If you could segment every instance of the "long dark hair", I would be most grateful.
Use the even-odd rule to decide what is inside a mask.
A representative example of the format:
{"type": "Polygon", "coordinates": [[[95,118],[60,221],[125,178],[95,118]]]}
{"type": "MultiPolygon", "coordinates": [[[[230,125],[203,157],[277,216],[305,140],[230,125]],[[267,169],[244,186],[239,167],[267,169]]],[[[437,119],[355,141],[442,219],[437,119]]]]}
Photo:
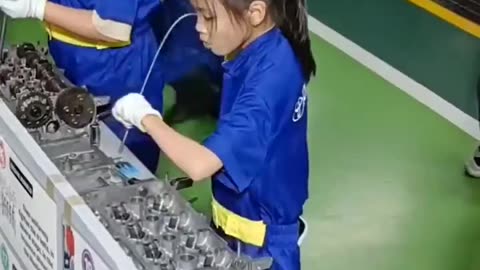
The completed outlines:
{"type": "Polygon", "coordinates": [[[289,41],[299,60],[302,66],[304,77],[307,81],[316,73],[316,65],[311,48],[311,44],[308,27],[308,21],[306,7],[306,0],[271,0],[270,8],[271,8],[274,15],[278,10],[281,11],[279,18],[274,18],[280,21],[276,21],[282,32],[289,41]]]}
{"type": "MultiPolygon", "coordinates": [[[[267,3],[270,15],[276,24],[288,40],[300,62],[302,67],[302,72],[307,83],[316,72],[316,65],[311,48],[311,43],[308,28],[308,21],[306,7],[306,0],[260,0],[267,3]]],[[[227,10],[231,11],[234,16],[239,18],[243,12],[254,0],[221,0],[227,10]]]]}

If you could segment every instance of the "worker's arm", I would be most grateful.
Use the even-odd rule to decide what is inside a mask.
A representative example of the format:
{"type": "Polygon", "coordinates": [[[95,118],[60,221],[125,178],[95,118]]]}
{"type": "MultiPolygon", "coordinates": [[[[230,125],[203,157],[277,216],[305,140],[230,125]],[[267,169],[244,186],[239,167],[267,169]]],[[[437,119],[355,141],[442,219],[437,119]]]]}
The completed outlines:
{"type": "Polygon", "coordinates": [[[223,166],[222,162],[215,154],[205,147],[198,143],[182,135],[171,128],[162,120],[161,114],[150,105],[141,94],[131,93],[117,101],[112,110],[112,115],[126,127],[131,128],[134,126],[147,133],[152,137],[163,152],[185,173],[195,181],[201,180],[211,176],[220,170],[223,166]]]}
{"type": "Polygon", "coordinates": [[[0,9],[6,14],[13,18],[37,18],[73,34],[88,40],[106,42],[129,41],[133,23],[135,19],[136,13],[137,1],[133,0],[124,1],[112,0],[102,0],[95,6],[95,10],[85,10],[67,7],[44,0],[0,0],[0,9]]]}
{"type": "Polygon", "coordinates": [[[71,8],[50,2],[46,2],[44,18],[46,22],[62,28],[67,31],[87,39],[95,41],[109,42],[128,41],[130,36],[131,26],[127,24],[103,19],[94,11],[84,10],[71,8]]]}
{"type": "Polygon", "coordinates": [[[193,180],[196,181],[204,179],[211,176],[222,168],[222,162],[216,155],[207,148],[193,140],[186,137],[177,132],[166,124],[160,117],[152,115],[148,115],[143,118],[142,123],[146,131],[155,141],[164,153],[185,173],[193,180]]]}
{"type": "Polygon", "coordinates": [[[119,101],[125,105],[122,114],[132,119],[142,119],[139,125],[137,120],[135,126],[139,127],[148,133],[156,142],[164,153],[179,167],[194,180],[198,180],[208,177],[222,169],[225,173],[214,181],[219,181],[225,186],[236,192],[242,192],[249,187],[261,168],[265,165],[271,133],[271,113],[264,99],[250,88],[238,96],[235,104],[230,112],[220,118],[215,131],[202,145],[178,133],[162,121],[160,114],[149,109],[142,112],[142,108],[148,108],[142,97],[136,94],[131,96],[131,102],[119,101]],[[139,102],[133,102],[136,98],[139,102]]]}

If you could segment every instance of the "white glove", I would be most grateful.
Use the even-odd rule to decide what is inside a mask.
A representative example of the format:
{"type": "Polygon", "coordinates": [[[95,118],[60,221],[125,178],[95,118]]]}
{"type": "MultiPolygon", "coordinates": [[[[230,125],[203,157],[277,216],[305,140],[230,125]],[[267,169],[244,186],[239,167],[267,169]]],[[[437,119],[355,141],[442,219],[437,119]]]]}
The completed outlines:
{"type": "Polygon", "coordinates": [[[47,0],[0,0],[0,8],[4,13],[13,18],[36,18],[42,20],[44,19],[44,15],[45,11],[46,3],[47,0]]]}
{"type": "Polygon", "coordinates": [[[145,132],[145,129],[142,123],[143,118],[148,115],[155,115],[162,118],[161,114],[151,106],[149,102],[142,95],[135,93],[131,93],[119,99],[115,104],[112,110],[112,114],[116,120],[120,122],[127,128],[131,128],[135,126],[143,132],[145,132]]]}

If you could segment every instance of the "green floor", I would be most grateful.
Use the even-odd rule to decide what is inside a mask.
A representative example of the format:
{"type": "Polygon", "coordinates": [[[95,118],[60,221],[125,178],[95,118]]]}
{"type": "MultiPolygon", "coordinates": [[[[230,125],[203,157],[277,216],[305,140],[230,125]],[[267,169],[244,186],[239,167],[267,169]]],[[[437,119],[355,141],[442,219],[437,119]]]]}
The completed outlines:
{"type": "MultiPolygon", "coordinates": [[[[469,156],[475,144],[474,140],[434,113],[320,39],[314,38],[314,49],[319,68],[318,76],[310,85],[309,131],[311,158],[310,200],[306,206],[306,216],[310,226],[309,236],[303,247],[303,269],[355,270],[402,270],[406,269],[425,270],[472,270],[480,268],[480,182],[463,176],[463,163],[469,156]]],[[[201,140],[213,129],[214,123],[208,119],[197,119],[176,127],[182,132],[201,140]]],[[[184,194],[188,197],[200,196],[194,207],[208,212],[209,185],[206,181],[184,194]]],[[[160,174],[168,172],[171,177],[180,173],[166,160],[162,160],[160,174]]],[[[21,40],[20,36],[11,35],[12,39],[21,40]]]]}

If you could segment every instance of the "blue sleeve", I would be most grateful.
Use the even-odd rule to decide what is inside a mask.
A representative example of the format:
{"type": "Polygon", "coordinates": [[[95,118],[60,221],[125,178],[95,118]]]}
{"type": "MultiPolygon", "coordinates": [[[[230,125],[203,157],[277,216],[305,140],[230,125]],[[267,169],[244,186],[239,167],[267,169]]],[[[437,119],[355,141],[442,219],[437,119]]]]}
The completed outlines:
{"type": "Polygon", "coordinates": [[[105,20],[111,20],[117,22],[128,24],[133,26],[133,24],[137,16],[138,4],[139,0],[98,0],[95,5],[95,10],[99,16],[101,18],[105,20]]]}
{"type": "Polygon", "coordinates": [[[221,117],[216,130],[213,135],[206,140],[205,146],[218,156],[223,164],[223,169],[229,177],[223,177],[214,181],[222,181],[225,186],[229,187],[236,192],[242,192],[250,185],[252,181],[264,164],[268,148],[270,136],[271,117],[269,108],[262,98],[256,95],[254,91],[243,91],[246,93],[240,95],[229,113],[221,117]]]}

